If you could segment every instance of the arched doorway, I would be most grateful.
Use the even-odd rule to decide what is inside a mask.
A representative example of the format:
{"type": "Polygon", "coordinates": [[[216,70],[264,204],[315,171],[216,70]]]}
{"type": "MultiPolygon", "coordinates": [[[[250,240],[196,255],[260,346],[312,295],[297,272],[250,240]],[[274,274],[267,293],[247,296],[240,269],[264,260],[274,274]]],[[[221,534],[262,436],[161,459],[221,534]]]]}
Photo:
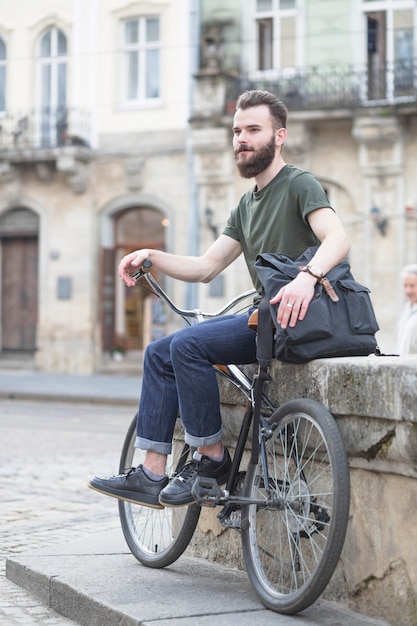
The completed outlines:
{"type": "Polygon", "coordinates": [[[39,218],[33,211],[19,206],[0,215],[1,286],[1,351],[17,351],[34,352],[36,348],[36,336],[38,312],[38,240],[39,218]]]}
{"type": "Polygon", "coordinates": [[[137,206],[121,210],[113,215],[113,234],[114,248],[103,250],[102,317],[102,339],[103,349],[112,351],[119,347],[125,350],[143,350],[149,335],[149,323],[150,301],[149,293],[143,290],[127,288],[118,278],[117,269],[121,258],[133,250],[144,248],[165,249],[165,228],[167,224],[164,214],[155,208],[144,206],[137,206]]]}

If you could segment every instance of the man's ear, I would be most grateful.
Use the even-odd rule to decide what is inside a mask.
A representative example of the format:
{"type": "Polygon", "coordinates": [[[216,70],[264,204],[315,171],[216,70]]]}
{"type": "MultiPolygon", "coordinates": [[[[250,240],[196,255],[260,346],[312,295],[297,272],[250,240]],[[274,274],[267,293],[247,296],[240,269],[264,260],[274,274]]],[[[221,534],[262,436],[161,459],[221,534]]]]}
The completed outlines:
{"type": "Polygon", "coordinates": [[[287,134],[287,130],[284,128],[280,128],[275,131],[276,144],[277,146],[282,145],[285,143],[286,138],[287,134]]]}

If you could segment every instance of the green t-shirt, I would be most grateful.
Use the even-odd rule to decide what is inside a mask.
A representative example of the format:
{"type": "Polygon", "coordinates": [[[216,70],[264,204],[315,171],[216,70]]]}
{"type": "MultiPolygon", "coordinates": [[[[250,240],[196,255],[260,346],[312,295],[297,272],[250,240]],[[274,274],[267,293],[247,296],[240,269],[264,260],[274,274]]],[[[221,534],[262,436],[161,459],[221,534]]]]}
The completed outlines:
{"type": "Polygon", "coordinates": [[[272,181],[260,191],[254,188],[245,193],[237,206],[231,213],[223,233],[240,242],[247,265],[255,288],[261,294],[261,286],[255,270],[255,260],[259,253],[275,253],[284,254],[294,259],[301,255],[308,247],[321,244],[311,229],[306,219],[307,214],[317,209],[330,206],[326,193],[316,177],[308,172],[287,164],[283,167],[272,181]]]}

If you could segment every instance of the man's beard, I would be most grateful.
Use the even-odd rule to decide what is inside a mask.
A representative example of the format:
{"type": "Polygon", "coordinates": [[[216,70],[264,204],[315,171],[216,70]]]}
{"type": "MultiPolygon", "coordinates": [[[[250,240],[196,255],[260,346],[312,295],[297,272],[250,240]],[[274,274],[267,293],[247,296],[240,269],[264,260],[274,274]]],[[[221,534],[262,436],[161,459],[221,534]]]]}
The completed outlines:
{"type": "Polygon", "coordinates": [[[237,167],[241,176],[245,178],[250,178],[255,177],[266,169],[272,162],[275,156],[276,151],[275,140],[275,134],[273,134],[270,141],[262,147],[253,152],[253,154],[244,156],[244,160],[238,161],[239,150],[235,150],[235,158],[237,167]]]}

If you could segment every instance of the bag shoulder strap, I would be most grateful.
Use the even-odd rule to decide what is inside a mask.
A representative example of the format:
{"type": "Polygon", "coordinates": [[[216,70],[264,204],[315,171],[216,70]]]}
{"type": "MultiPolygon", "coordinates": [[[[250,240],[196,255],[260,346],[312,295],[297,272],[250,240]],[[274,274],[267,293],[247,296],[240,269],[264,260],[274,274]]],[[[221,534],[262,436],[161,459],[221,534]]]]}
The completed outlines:
{"type": "Polygon", "coordinates": [[[252,437],[251,464],[257,464],[259,456],[259,443],[257,434],[259,428],[262,398],[262,391],[264,382],[271,379],[268,371],[270,363],[273,357],[272,347],[273,345],[273,330],[271,314],[268,299],[263,291],[261,302],[260,302],[258,312],[257,337],[257,351],[256,355],[259,366],[258,371],[254,376],[254,401],[253,430],[254,436],[252,437]]]}
{"type": "Polygon", "coordinates": [[[270,362],[273,358],[273,352],[272,348],[273,344],[273,328],[271,312],[268,299],[263,289],[262,294],[262,298],[258,310],[257,341],[257,360],[261,368],[266,369],[269,367],[270,362]]]}

